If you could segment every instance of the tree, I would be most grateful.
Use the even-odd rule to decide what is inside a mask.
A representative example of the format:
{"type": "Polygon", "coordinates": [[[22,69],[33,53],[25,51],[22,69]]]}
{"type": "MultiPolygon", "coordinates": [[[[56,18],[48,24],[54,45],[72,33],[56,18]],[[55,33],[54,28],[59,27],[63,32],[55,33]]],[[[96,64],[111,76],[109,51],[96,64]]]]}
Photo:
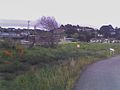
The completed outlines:
{"type": "Polygon", "coordinates": [[[113,30],[115,29],[111,26],[113,25],[103,25],[100,29],[99,33],[103,35],[105,39],[106,38],[110,38],[111,36],[111,32],[115,31],[113,30]]]}
{"type": "Polygon", "coordinates": [[[71,37],[77,40],[79,36],[79,34],[77,33],[73,33],[75,34],[71,35],[71,37]]]}
{"type": "Polygon", "coordinates": [[[78,38],[80,40],[78,41],[82,41],[86,42],[86,40],[87,36],[85,34],[81,33],[78,38]]]}
{"type": "MultiPolygon", "coordinates": [[[[35,26],[38,27],[39,27],[45,30],[49,31],[48,39],[49,38],[50,39],[49,42],[48,42],[50,47],[54,47],[56,44],[58,40],[57,41],[58,37],[56,37],[56,33],[57,35],[58,33],[57,34],[56,31],[59,27],[59,26],[58,22],[54,19],[56,18],[52,17],[48,16],[49,17],[44,16],[42,17],[41,18],[37,20],[37,22],[35,26]]],[[[58,36],[59,36],[59,35],[58,34],[58,36]]]]}
{"type": "Polygon", "coordinates": [[[67,37],[70,37],[70,39],[72,35],[79,32],[78,31],[76,28],[77,27],[70,24],[66,24],[68,25],[63,26],[65,27],[61,26],[64,28],[65,32],[67,35],[67,37]]]}
{"type": "Polygon", "coordinates": [[[37,20],[36,27],[39,27],[49,31],[52,30],[59,28],[59,26],[57,22],[54,17],[47,16],[49,17],[44,16],[42,17],[41,18],[37,20]]]}

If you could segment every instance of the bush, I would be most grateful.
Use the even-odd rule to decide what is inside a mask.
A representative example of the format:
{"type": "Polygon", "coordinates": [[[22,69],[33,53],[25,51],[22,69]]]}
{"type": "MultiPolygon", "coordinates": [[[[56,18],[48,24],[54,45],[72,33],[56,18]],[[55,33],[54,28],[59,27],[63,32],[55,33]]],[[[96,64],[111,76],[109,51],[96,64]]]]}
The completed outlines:
{"type": "Polygon", "coordinates": [[[13,62],[9,64],[4,64],[0,65],[0,72],[5,73],[14,73],[18,71],[25,71],[29,69],[28,65],[22,64],[18,62],[13,62]]]}
{"type": "Polygon", "coordinates": [[[14,45],[13,41],[7,40],[3,40],[5,41],[1,41],[0,44],[0,48],[11,49],[15,48],[15,43],[14,45]]]}

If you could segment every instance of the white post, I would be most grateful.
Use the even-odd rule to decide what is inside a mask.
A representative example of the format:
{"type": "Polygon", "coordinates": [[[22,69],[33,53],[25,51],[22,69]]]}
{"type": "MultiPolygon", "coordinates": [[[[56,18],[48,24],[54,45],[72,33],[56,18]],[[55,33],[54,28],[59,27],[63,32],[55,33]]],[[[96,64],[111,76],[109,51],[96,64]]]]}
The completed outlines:
{"type": "Polygon", "coordinates": [[[110,56],[114,54],[115,53],[115,49],[111,48],[109,48],[110,56]]]}

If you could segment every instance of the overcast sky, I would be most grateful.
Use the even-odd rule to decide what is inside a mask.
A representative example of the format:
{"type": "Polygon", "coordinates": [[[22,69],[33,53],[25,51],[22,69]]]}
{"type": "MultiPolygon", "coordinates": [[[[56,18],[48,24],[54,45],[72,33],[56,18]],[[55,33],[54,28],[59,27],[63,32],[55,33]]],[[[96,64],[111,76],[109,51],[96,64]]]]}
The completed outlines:
{"type": "Polygon", "coordinates": [[[64,24],[71,23],[76,25],[77,24],[82,25],[99,27],[104,24],[113,24],[111,25],[120,27],[120,4],[119,0],[0,0],[0,19],[8,19],[25,20],[35,20],[44,15],[47,16],[54,16],[59,23],[64,24]]]}

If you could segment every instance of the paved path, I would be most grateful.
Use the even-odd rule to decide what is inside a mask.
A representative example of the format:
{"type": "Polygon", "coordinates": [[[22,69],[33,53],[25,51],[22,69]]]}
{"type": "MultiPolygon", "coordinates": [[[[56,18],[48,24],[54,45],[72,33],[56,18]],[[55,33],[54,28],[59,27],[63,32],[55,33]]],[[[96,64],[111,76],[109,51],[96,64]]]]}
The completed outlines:
{"type": "Polygon", "coordinates": [[[105,60],[98,62],[88,67],[88,68],[82,75],[78,81],[78,82],[75,86],[74,90],[120,90],[120,56],[118,56],[105,60]]]}

